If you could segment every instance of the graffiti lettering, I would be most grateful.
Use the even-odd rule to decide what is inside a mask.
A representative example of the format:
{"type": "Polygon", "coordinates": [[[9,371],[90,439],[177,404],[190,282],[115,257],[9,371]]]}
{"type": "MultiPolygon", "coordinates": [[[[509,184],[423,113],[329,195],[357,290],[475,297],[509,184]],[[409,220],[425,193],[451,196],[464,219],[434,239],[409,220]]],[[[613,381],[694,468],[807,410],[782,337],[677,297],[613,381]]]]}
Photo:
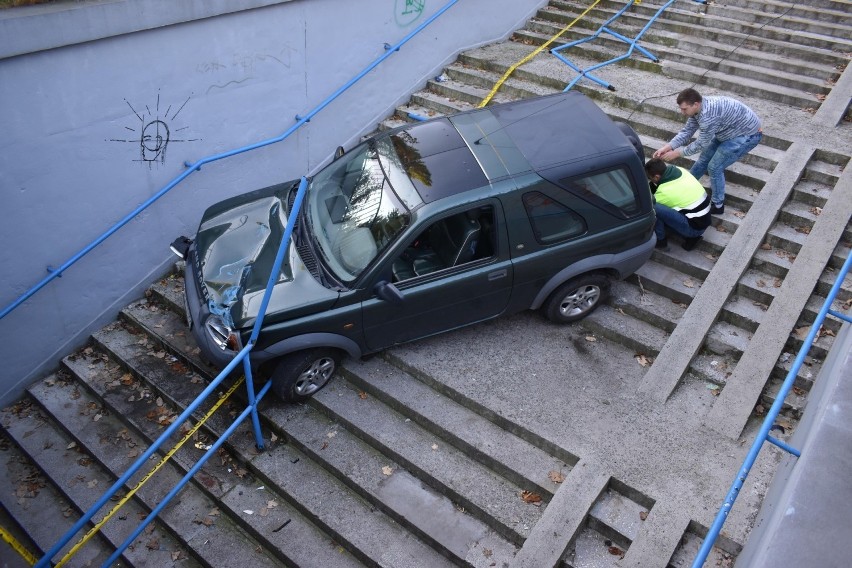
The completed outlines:
{"type": "Polygon", "coordinates": [[[396,0],[395,13],[395,18],[398,26],[405,27],[411,24],[421,16],[425,7],[425,0],[396,0]]]}

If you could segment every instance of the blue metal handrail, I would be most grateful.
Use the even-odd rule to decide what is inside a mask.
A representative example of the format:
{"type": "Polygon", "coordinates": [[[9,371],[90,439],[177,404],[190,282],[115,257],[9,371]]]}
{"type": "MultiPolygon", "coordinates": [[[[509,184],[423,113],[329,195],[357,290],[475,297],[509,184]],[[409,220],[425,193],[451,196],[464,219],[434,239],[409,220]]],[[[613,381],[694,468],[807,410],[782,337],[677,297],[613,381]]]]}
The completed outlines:
{"type": "Polygon", "coordinates": [[[163,433],[101,497],[36,564],[37,568],[47,566],[50,561],[109,500],[130,479],[182,424],[189,420],[194,412],[239,364],[243,363],[249,400],[249,405],[235,420],[180,481],[136,528],[105,563],[104,568],[113,565],[123,552],[156,517],[159,513],[218,449],[250,413],[252,417],[258,450],[264,449],[257,409],[257,404],[272,386],[270,380],[255,397],[249,355],[253,348],[263,322],[271,293],[278,277],[307,188],[307,179],[302,177],[278,250],[267,284],[258,316],[247,344],[219,374],[173,422],[163,433]]]}
{"type": "Polygon", "coordinates": [[[628,38],[612,30],[607,27],[634,4],[635,0],[630,0],[625,6],[603,24],[599,28],[592,36],[571,42],[550,50],[551,53],[579,74],[562,91],[569,91],[581,78],[585,77],[614,92],[615,87],[590,72],[630,57],[635,49],[654,62],[658,61],[657,57],[644,48],[638,45],[639,40],[656,20],[675,0],[670,0],[660,8],[633,39],[628,38]],[[608,33],[620,41],[630,44],[627,52],[619,56],[592,66],[587,69],[582,69],[560,53],[562,51],[598,38],[603,33],[608,33]]]}
{"type": "Polygon", "coordinates": [[[771,429],[783,406],[785,398],[793,386],[799,370],[808,354],[825,319],[829,314],[848,323],[852,323],[852,318],[830,308],[839,291],[846,276],[852,267],[852,253],[850,253],[845,262],[819,313],[812,324],[811,329],[785,379],[740,469],[722,505],[713,522],[693,563],[691,568],[702,568],[720,533],[723,525],[763,445],[767,441],[799,458],[801,454],[799,450],[769,435],[771,429]]]}
{"type": "MultiPolygon", "coordinates": [[[[247,407],[145,519],[117,549],[103,565],[104,568],[112,566],[126,549],[157,516],[175,495],[179,492],[247,417],[251,416],[257,449],[263,450],[264,446],[257,406],[272,386],[270,380],[255,394],[249,354],[254,347],[264,319],[271,295],[292,237],[292,232],[307,189],[307,179],[302,177],[270,275],[258,315],[247,344],[234,358],[163,433],[66,533],[36,564],[37,568],[47,567],[54,557],[128,481],[195,411],[239,364],[243,364],[249,403],[247,407]]],[[[281,141],[314,116],[331,102],[455,4],[459,1],[452,0],[394,45],[385,45],[386,53],[375,60],[361,72],[303,117],[296,115],[297,124],[278,137],[202,159],[192,164],[186,163],[188,169],[93,242],[6,308],[0,314],[2,318],[102,242],[194,171],[198,171],[204,164],[281,141]]]]}
{"type": "Polygon", "coordinates": [[[249,151],[283,141],[344,92],[396,51],[460,0],[451,0],[394,45],[384,44],[385,53],[376,59],[363,70],[304,116],[295,115],[297,122],[282,134],[273,138],[203,158],[193,163],[185,162],[186,170],[171,181],[159,191],[140,205],[105,232],[57,268],[48,267],[48,275],[11,303],[0,311],[0,319],[3,318],[54,279],[62,276],[62,273],[116,232],[195,171],[199,171],[203,165],[249,151]]]}

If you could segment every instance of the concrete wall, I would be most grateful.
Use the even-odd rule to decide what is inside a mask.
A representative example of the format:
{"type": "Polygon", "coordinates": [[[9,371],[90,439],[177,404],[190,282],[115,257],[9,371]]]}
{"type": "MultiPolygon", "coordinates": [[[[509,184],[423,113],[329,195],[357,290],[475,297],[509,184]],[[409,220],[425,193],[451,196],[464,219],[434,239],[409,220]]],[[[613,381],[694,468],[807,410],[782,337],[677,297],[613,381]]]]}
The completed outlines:
{"type": "MultiPolygon", "coordinates": [[[[184,171],[184,163],[281,135],[295,123],[294,115],[307,113],[384,52],[384,43],[394,44],[447,3],[441,0],[103,0],[55,3],[0,11],[0,180],[3,220],[0,230],[0,306],[6,306],[47,275],[47,266],[59,266],[184,171]]],[[[57,366],[60,357],[85,342],[90,333],[110,320],[173,262],[167,246],[177,235],[193,233],[203,209],[222,198],[308,173],[328,160],[336,145],[351,145],[464,49],[507,37],[543,4],[544,0],[462,0],[285,142],[206,165],[0,322],[0,404],[17,399],[24,387],[57,366]]]]}

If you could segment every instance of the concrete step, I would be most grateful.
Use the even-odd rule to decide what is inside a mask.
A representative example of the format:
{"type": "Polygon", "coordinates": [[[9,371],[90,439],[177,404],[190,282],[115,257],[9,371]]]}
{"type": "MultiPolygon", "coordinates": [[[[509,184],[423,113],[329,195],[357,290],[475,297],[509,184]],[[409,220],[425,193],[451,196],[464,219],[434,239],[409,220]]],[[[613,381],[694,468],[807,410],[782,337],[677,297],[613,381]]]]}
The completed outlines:
{"type": "MultiPolygon", "coordinates": [[[[30,388],[30,396],[41,408],[32,407],[26,416],[19,415],[16,420],[10,420],[7,431],[62,495],[62,499],[81,512],[88,511],[96,501],[116,480],[117,476],[87,450],[89,439],[68,434],[65,429],[74,433],[77,426],[96,434],[101,444],[114,444],[122,442],[113,436],[105,410],[97,401],[56,375],[52,376],[30,388]]],[[[193,553],[161,522],[155,521],[122,554],[122,562],[132,566],[201,566],[193,553]]],[[[137,521],[148,515],[151,509],[137,499],[128,501],[97,534],[107,543],[87,543],[84,547],[105,548],[109,555],[123,543],[137,525],[137,521]]],[[[86,528],[101,520],[116,505],[117,500],[107,502],[86,528]]],[[[85,534],[84,530],[71,540],[72,545],[85,534]]],[[[82,560],[75,555],[75,562],[82,560]]]]}
{"type": "MultiPolygon", "coordinates": [[[[462,541],[440,528],[448,526],[466,526],[465,537],[474,536],[479,545],[499,556],[511,556],[515,548],[467,513],[462,516],[450,500],[428,487],[421,476],[413,477],[391,457],[387,457],[361,441],[339,425],[306,406],[295,407],[283,405],[270,395],[270,401],[263,411],[264,424],[295,449],[294,463],[300,463],[300,469],[310,468],[314,485],[323,485],[326,491],[354,503],[363,503],[358,514],[370,516],[371,522],[353,527],[336,517],[318,496],[303,500],[295,490],[295,481],[278,470],[277,462],[265,458],[270,452],[254,457],[249,449],[242,449],[241,454],[248,462],[247,467],[274,487],[280,487],[284,498],[290,502],[319,526],[330,532],[333,539],[361,559],[381,559],[381,542],[394,543],[395,553],[401,558],[423,558],[434,564],[441,557],[483,553],[478,549],[462,548],[462,541]],[[416,510],[405,509],[406,503],[396,498],[394,491],[405,488],[409,493],[419,486],[422,500],[435,506],[430,515],[416,515],[416,510]],[[395,490],[385,490],[383,485],[371,487],[369,482],[385,481],[381,469],[387,465],[394,473],[395,490]],[[344,449],[342,455],[332,451],[316,451],[325,443],[330,443],[327,433],[335,431],[336,445],[344,449]],[[418,537],[439,551],[434,553],[418,537]],[[363,462],[355,467],[353,462],[363,462]]],[[[125,311],[125,317],[158,335],[155,343],[166,342],[182,324],[179,316],[168,309],[152,309],[136,304],[125,311]]],[[[180,393],[174,404],[185,405],[192,401],[196,393],[180,393]]],[[[191,349],[182,355],[191,365],[194,358],[191,349]]],[[[213,426],[214,432],[222,431],[228,424],[224,422],[213,426]]],[[[487,472],[481,472],[478,481],[485,487],[487,472]]],[[[173,386],[160,386],[174,396],[177,389],[173,386]]],[[[316,396],[321,398],[331,391],[329,387],[316,396]]],[[[504,493],[513,496],[516,492],[509,490],[504,493]]],[[[156,376],[148,372],[149,380],[156,376]]],[[[515,495],[515,500],[524,505],[515,495]]]]}
{"type": "Polygon", "coordinates": [[[343,373],[352,387],[377,399],[434,435],[525,490],[551,496],[559,486],[551,480],[551,472],[567,474],[578,458],[568,455],[554,456],[477,413],[475,409],[466,408],[464,400],[457,401],[446,393],[438,392],[403,370],[378,357],[363,361],[347,361],[343,373]]]}
{"type": "MultiPolygon", "coordinates": [[[[0,504],[17,522],[34,546],[27,551],[40,559],[79,519],[82,513],[65,499],[61,491],[25,453],[13,441],[13,437],[6,429],[6,425],[21,420],[27,420],[31,413],[36,412],[32,407],[31,400],[24,398],[11,407],[3,410],[2,453],[3,466],[0,470],[0,479],[5,490],[0,493],[0,504]]],[[[103,537],[98,535],[90,545],[82,549],[71,560],[69,566],[102,565],[112,552],[103,537]]],[[[60,550],[59,557],[64,556],[76,542],[72,541],[60,550]]],[[[20,558],[21,565],[27,565],[20,558]]]]}
{"type": "MultiPolygon", "coordinates": [[[[790,65],[784,66],[776,54],[767,54],[757,51],[738,50],[735,58],[730,57],[731,45],[706,39],[698,40],[692,45],[679,40],[676,45],[670,45],[670,39],[658,34],[654,27],[638,43],[665,64],[675,63],[700,69],[709,69],[733,76],[759,80],[763,83],[790,89],[788,96],[802,101],[801,91],[827,94],[830,90],[830,84],[841,75],[834,65],[809,66],[804,58],[798,61],[790,57],[790,65]]],[[[608,61],[626,53],[630,45],[608,34],[603,33],[582,45],[582,56],[600,61],[608,61]]],[[[516,40],[540,45],[558,33],[564,24],[556,21],[531,21],[524,30],[516,33],[516,40]]],[[[574,27],[551,44],[553,49],[571,42],[590,38],[603,23],[602,19],[589,27],[574,27]]],[[[618,63],[653,72],[656,65],[642,54],[635,57],[623,60],[618,63]]],[[[647,21],[637,18],[635,26],[617,26],[616,31],[629,38],[635,37],[647,21]]],[[[561,50],[560,54],[572,61],[580,46],[561,50]]]]}
{"type": "MultiPolygon", "coordinates": [[[[138,375],[139,367],[125,367],[103,351],[93,351],[68,357],[62,362],[77,380],[70,388],[78,390],[89,402],[103,405],[105,416],[98,421],[100,430],[93,430],[82,423],[72,424],[73,412],[62,417],[63,422],[98,459],[115,473],[123,473],[181,412],[174,407],[138,375]],[[99,442],[104,436],[130,451],[118,451],[99,442]]],[[[163,510],[158,518],[183,539],[184,544],[208,566],[228,566],[242,558],[260,566],[277,566],[287,555],[271,556],[269,551],[278,552],[262,539],[256,540],[244,530],[259,519],[243,513],[248,507],[240,493],[253,495],[257,486],[228,452],[223,450],[217,457],[207,462],[184,488],[177,499],[163,510]]],[[[158,504],[203,454],[202,445],[211,443],[202,430],[200,435],[182,446],[138,494],[150,508],[158,504]]],[[[113,324],[96,334],[96,342],[117,346],[121,340],[113,336],[122,334],[121,325],[113,324]]],[[[53,391],[50,395],[56,398],[50,410],[55,414],[61,410],[62,396],[53,391]]],[[[160,351],[151,351],[150,357],[166,367],[170,365],[160,351]]],[[[140,344],[136,335],[127,339],[140,351],[148,352],[149,348],[140,344]]],[[[140,478],[150,468],[144,468],[130,482],[140,478]]],[[[149,362],[148,367],[158,373],[156,364],[149,362]]],[[[178,432],[185,433],[190,426],[184,425],[178,432]]],[[[176,444],[180,436],[172,437],[171,444],[176,444]]],[[[176,376],[172,373],[169,377],[174,384],[176,376]]],[[[171,449],[168,443],[162,452],[171,449]]]]}
{"type": "MultiPolygon", "coordinates": [[[[836,17],[830,22],[817,18],[804,18],[790,14],[788,4],[783,9],[766,12],[764,6],[771,3],[761,2],[759,6],[740,5],[736,3],[703,6],[675,3],[666,10],[655,23],[657,28],[687,36],[695,36],[703,31],[702,39],[717,39],[721,37],[750,36],[760,38],[762,44],[776,45],[785,42],[790,44],[787,49],[804,46],[828,51],[841,52],[848,41],[848,16],[842,8],[826,11],[836,17]],[[794,41],[787,41],[788,29],[800,31],[805,36],[794,41]]],[[[644,22],[651,18],[665,2],[656,0],[649,2],[637,3],[613,24],[638,26],[637,20],[644,22]]],[[[601,2],[589,16],[601,22],[589,27],[595,28],[622,8],[624,4],[614,1],[601,2]]],[[[549,3],[550,8],[573,14],[583,9],[582,5],[571,1],[555,0],[549,3]]],[[[741,41],[728,41],[729,45],[738,45],[741,41]]],[[[800,58],[807,58],[807,54],[800,51],[800,58]]],[[[812,8],[811,13],[819,11],[812,8]]]]}

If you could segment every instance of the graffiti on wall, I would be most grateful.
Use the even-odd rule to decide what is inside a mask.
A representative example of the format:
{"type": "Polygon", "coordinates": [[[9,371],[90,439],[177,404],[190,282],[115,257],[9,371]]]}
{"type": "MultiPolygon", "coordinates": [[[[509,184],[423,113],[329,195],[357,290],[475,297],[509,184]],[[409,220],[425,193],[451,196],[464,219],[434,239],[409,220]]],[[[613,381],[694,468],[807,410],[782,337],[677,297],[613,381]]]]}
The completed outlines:
{"type": "Polygon", "coordinates": [[[161,111],[161,99],[158,91],[153,112],[149,105],[145,105],[143,110],[137,110],[129,100],[123,99],[137,119],[132,126],[124,126],[125,130],[134,133],[127,138],[113,138],[108,141],[134,144],[138,153],[134,160],[146,164],[151,167],[155,164],[164,165],[169,144],[197,141],[201,138],[186,138],[179,133],[189,130],[189,126],[180,126],[177,117],[189,102],[190,96],[180,105],[168,105],[165,111],[161,111]]]}
{"type": "Polygon", "coordinates": [[[396,0],[395,11],[395,17],[397,24],[401,27],[405,27],[411,24],[421,16],[425,7],[425,0],[396,0]]]}

